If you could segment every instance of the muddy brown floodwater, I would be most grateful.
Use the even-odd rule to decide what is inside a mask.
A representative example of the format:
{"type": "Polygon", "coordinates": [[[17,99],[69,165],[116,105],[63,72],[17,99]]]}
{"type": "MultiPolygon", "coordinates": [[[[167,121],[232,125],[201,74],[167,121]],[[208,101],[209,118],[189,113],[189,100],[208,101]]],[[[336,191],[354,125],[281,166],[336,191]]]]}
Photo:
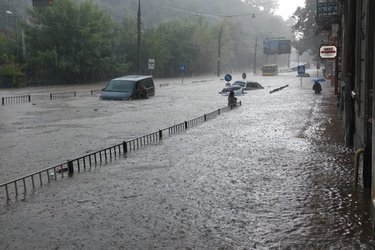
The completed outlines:
{"type": "MultiPolygon", "coordinates": [[[[8,204],[4,200],[4,190],[0,190],[0,249],[374,249],[375,245],[371,238],[370,201],[366,190],[352,187],[354,151],[345,147],[341,131],[341,119],[329,81],[322,84],[322,95],[313,94],[310,78],[303,79],[303,85],[293,72],[273,77],[249,77],[265,86],[264,90],[250,91],[239,98],[244,105],[182,133],[165,138],[157,145],[149,146],[75,174],[71,177],[52,182],[29,192],[24,200],[13,198],[8,204]],[[287,84],[288,88],[269,94],[271,90],[287,84]]],[[[0,106],[0,133],[1,183],[61,162],[191,119],[225,106],[226,98],[217,94],[225,84],[220,79],[207,77],[201,79],[185,79],[155,80],[157,88],[156,96],[147,100],[124,102],[107,102],[85,93],[92,89],[101,89],[103,84],[77,87],[80,92],[77,98],[50,100],[42,97],[53,91],[66,91],[74,87],[37,88],[17,90],[1,90],[0,97],[30,93],[36,96],[31,103],[0,106]],[[159,86],[163,83],[169,83],[164,87],[159,86]]],[[[240,79],[240,73],[233,78],[240,79]]]]}

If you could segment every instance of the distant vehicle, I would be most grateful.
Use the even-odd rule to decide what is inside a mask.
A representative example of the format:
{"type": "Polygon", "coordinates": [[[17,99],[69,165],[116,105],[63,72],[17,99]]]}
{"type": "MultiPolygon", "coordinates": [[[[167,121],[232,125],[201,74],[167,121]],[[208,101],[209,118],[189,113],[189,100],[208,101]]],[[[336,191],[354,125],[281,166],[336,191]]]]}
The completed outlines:
{"type": "Polygon", "coordinates": [[[155,88],[153,80],[150,76],[131,75],[117,78],[110,80],[106,87],[102,89],[102,92],[100,96],[100,100],[129,100],[145,98],[155,95],[155,88]]]}
{"type": "Polygon", "coordinates": [[[241,86],[243,89],[244,90],[249,90],[264,89],[263,85],[262,87],[258,82],[246,81],[247,82],[243,81],[235,81],[232,85],[232,86],[235,85],[241,86]]]}
{"type": "Polygon", "coordinates": [[[230,86],[224,87],[222,91],[219,93],[224,96],[228,96],[231,91],[233,91],[235,94],[235,96],[242,95],[246,94],[245,93],[242,87],[237,85],[232,85],[230,86]]]}
{"type": "Polygon", "coordinates": [[[278,66],[275,64],[272,64],[268,65],[263,65],[262,68],[262,76],[274,76],[278,75],[278,66]]]}

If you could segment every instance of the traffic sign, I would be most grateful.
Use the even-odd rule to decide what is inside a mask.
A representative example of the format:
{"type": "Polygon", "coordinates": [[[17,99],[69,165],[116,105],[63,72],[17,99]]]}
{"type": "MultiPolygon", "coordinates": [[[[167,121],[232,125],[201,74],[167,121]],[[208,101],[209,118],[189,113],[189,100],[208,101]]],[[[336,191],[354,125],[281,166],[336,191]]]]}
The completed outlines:
{"type": "Polygon", "coordinates": [[[225,80],[228,82],[230,82],[232,80],[232,76],[230,74],[226,74],[225,76],[225,80]]]}
{"type": "Polygon", "coordinates": [[[180,71],[186,71],[186,65],[185,64],[181,64],[180,67],[180,71]]]}
{"type": "Polygon", "coordinates": [[[148,59],[148,68],[149,70],[153,70],[155,67],[155,59],[148,59]]]}
{"type": "Polygon", "coordinates": [[[297,67],[298,74],[305,74],[305,65],[301,65],[297,67]]]}
{"type": "Polygon", "coordinates": [[[337,54],[337,47],[335,46],[321,46],[320,49],[320,57],[323,59],[332,59],[336,58],[337,54]]]}

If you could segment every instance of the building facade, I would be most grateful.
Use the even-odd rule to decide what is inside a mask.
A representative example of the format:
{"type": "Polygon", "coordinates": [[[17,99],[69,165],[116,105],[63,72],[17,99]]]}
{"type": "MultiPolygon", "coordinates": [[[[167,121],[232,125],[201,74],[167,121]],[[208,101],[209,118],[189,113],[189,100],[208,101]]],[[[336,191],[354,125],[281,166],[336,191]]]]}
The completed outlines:
{"type": "Polygon", "coordinates": [[[375,131],[375,103],[373,97],[373,92],[375,81],[374,71],[375,35],[375,0],[317,0],[316,22],[319,27],[317,33],[326,31],[329,35],[329,43],[337,47],[338,52],[336,57],[332,62],[332,77],[331,81],[338,98],[338,106],[342,114],[342,122],[343,134],[345,138],[346,145],[354,148],[356,159],[354,169],[354,185],[359,184],[364,188],[371,188],[371,216],[373,227],[375,229],[375,151],[374,153],[375,143],[373,140],[373,131],[375,131]]]}

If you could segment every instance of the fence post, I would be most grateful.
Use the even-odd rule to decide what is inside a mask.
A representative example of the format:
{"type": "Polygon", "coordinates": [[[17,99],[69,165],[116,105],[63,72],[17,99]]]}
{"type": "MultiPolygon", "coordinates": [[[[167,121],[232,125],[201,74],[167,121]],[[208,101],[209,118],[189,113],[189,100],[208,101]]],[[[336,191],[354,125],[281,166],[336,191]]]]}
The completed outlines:
{"type": "Polygon", "coordinates": [[[4,105],[5,101],[4,102],[4,97],[2,97],[2,105],[4,105]]]}
{"type": "Polygon", "coordinates": [[[185,130],[189,129],[188,128],[188,123],[189,122],[185,121],[185,130]]]}
{"type": "Polygon", "coordinates": [[[159,130],[159,139],[162,139],[162,130],[159,130]]]}
{"type": "Polygon", "coordinates": [[[31,95],[28,95],[28,102],[31,102],[31,95]]]}
{"type": "Polygon", "coordinates": [[[76,91],[74,91],[74,97],[76,97],[76,91]]]}
{"type": "Polygon", "coordinates": [[[52,101],[52,94],[50,94],[50,98],[52,101]]]}
{"type": "Polygon", "coordinates": [[[205,123],[207,121],[207,117],[205,113],[204,115],[204,119],[205,123]]]}
{"type": "Polygon", "coordinates": [[[128,152],[127,145],[127,144],[124,140],[123,143],[123,148],[124,154],[128,152]]]}
{"type": "Polygon", "coordinates": [[[69,174],[73,174],[74,172],[73,162],[68,160],[67,162],[68,168],[68,172],[69,174]]]}
{"type": "Polygon", "coordinates": [[[220,109],[218,109],[218,115],[220,115],[220,109]]]}

